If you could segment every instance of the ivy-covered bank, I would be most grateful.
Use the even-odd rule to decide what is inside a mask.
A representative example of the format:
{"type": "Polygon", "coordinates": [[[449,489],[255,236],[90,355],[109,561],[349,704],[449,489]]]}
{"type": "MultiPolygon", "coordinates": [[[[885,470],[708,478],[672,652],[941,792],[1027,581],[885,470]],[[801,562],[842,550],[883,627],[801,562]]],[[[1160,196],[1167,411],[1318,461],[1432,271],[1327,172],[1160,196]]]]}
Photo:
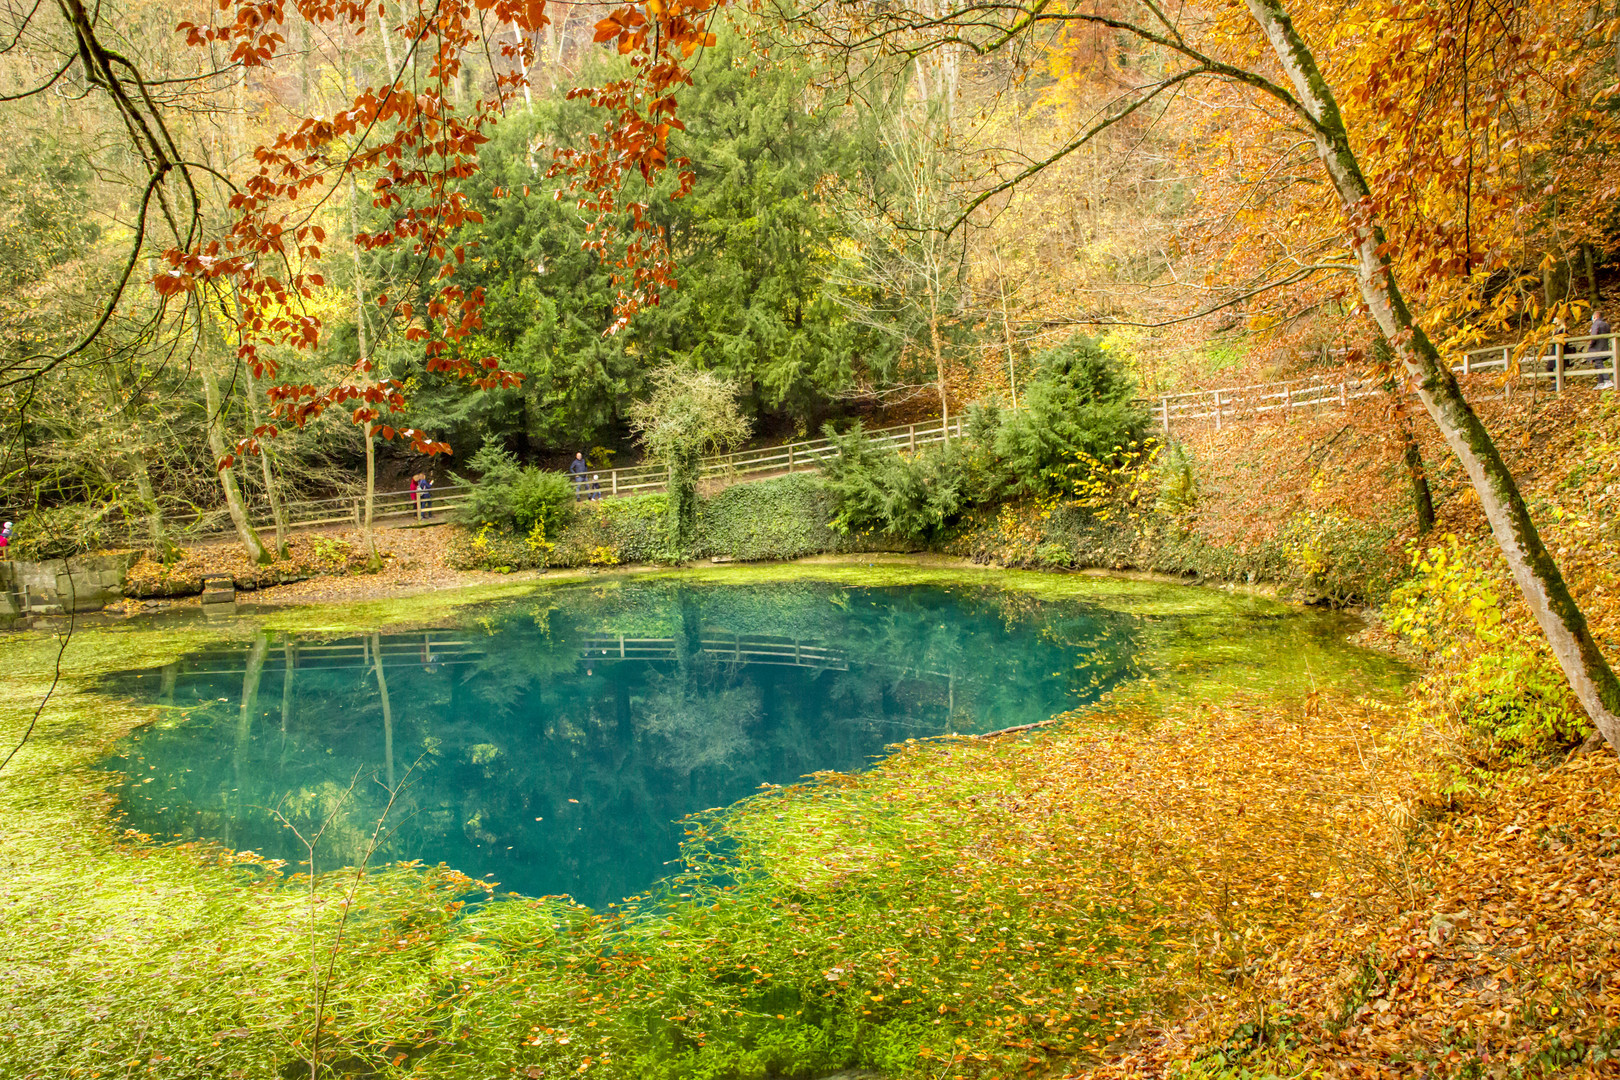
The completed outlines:
{"type": "MultiPolygon", "coordinates": [[[[1047,570],[1090,569],[1146,571],[1205,581],[1277,585],[1296,598],[1337,604],[1384,599],[1404,568],[1388,557],[1389,533],[1345,524],[1302,521],[1265,540],[1241,546],[1209,537],[1190,518],[1159,502],[1140,508],[1086,504],[1072,499],[1031,497],[967,510],[960,519],[925,536],[899,536],[879,528],[839,528],[840,493],[819,474],[799,474],[733,485],[700,499],[695,539],[686,559],[747,562],[780,561],[827,554],[931,551],[1004,567],[1047,570]]],[[[465,529],[450,541],[450,563],[460,569],[511,569],[596,567],[676,561],[667,548],[663,494],[581,503],[563,515],[556,541],[544,541],[493,525],[465,529]]]]}
{"type": "MultiPolygon", "coordinates": [[[[677,574],[689,586],[814,578],[864,585],[996,586],[1024,603],[1082,599],[1136,618],[1149,681],[1028,740],[952,740],[911,743],[869,772],[773,790],[692,823],[684,873],[653,894],[595,913],[556,899],[497,898],[453,870],[404,867],[361,874],[326,868],[314,879],[244,852],[161,844],[119,831],[97,763],[118,739],[156,715],[97,690],[105,672],[162,663],[224,637],[246,643],[263,630],[334,636],[391,628],[478,625],[478,603],[547,607],[548,583],[333,608],[289,609],[227,622],[135,620],[79,629],[63,656],[63,676],[26,747],[0,776],[0,1012],[0,1075],[243,1077],[310,1075],[394,1077],[808,1077],[859,1066],[901,1075],[1005,1076],[1094,1059],[1128,1043],[1144,1017],[1162,1016],[1255,948],[1305,918],[1329,880],[1347,881],[1332,857],[1339,829],[1357,828],[1369,734],[1387,723],[1365,696],[1400,679],[1388,663],[1344,645],[1345,621],[1220,592],[1088,577],[938,568],[881,558],[783,567],[725,567],[677,574]],[[1288,720],[1310,694],[1331,693],[1336,708],[1307,731],[1288,720]],[[1254,778],[1258,746],[1269,814],[1236,815],[1254,778]],[[1349,777],[1324,815],[1319,776],[1349,777]],[[1203,796],[1162,800],[1197,776],[1203,796]]],[[[51,684],[59,641],[33,632],[10,637],[0,682],[4,731],[20,732],[51,684]]],[[[1392,757],[1377,781],[1389,793],[1401,773],[1392,757]]]]}

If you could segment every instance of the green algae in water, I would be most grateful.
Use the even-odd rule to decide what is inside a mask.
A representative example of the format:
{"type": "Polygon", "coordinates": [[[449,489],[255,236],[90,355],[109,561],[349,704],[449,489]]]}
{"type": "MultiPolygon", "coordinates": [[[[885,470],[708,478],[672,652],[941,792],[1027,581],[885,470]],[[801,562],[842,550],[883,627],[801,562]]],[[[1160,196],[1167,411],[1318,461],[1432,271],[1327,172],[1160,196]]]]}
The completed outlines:
{"type": "Polygon", "coordinates": [[[129,825],[160,838],[205,838],[300,865],[308,855],[278,815],[308,837],[335,811],[317,854],[322,869],[362,859],[392,785],[403,790],[376,862],[414,860],[448,865],[526,895],[567,894],[596,907],[638,892],[669,872],[679,852],[679,818],[821,770],[858,770],[895,741],[952,732],[973,733],[1034,722],[1086,704],[1133,674],[1141,618],[1070,600],[1054,601],[983,587],[860,588],[833,582],[729,586],[656,580],[543,590],[528,600],[477,606],[437,629],[332,638],[266,633],[158,669],[112,676],[108,688],[161,706],[162,720],[127,739],[109,765],[124,774],[118,800],[129,825]]]}

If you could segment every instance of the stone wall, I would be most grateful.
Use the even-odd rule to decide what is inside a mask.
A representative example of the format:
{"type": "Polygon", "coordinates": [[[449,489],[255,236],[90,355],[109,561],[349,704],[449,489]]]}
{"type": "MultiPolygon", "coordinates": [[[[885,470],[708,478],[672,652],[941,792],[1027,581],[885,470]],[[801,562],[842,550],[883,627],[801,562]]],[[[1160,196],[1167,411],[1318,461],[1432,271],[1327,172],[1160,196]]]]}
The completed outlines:
{"type": "Polygon", "coordinates": [[[135,551],[37,562],[0,561],[0,627],[22,616],[97,611],[123,598],[123,581],[139,555],[135,551]]]}

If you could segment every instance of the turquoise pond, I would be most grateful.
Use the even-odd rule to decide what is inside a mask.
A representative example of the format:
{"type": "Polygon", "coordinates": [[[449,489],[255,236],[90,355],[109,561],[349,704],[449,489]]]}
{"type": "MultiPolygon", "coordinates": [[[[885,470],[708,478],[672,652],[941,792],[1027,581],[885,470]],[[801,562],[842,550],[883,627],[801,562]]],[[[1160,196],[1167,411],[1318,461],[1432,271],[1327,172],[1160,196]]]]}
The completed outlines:
{"type": "MultiPolygon", "coordinates": [[[[329,821],[316,849],[319,870],[364,860],[393,788],[398,793],[370,862],[440,861],[510,892],[569,895],[593,907],[639,892],[675,868],[683,815],[741,800],[765,784],[790,783],[814,771],[860,769],[895,741],[943,734],[983,732],[1037,721],[1093,701],[1112,686],[1141,675],[1144,636],[1198,639],[1216,629],[1208,616],[1141,615],[1075,599],[1046,599],[985,586],[939,585],[865,588],[830,582],[728,585],[661,580],[544,588],[531,598],[464,608],[453,620],[426,629],[346,637],[264,632],[197,653],[166,667],[109,676],[106,691],[157,706],[158,720],[127,738],[107,765],[118,773],[117,804],[127,824],[162,840],[204,839],[285,860],[296,870],[309,859],[303,841],[329,821]]],[[[1290,619],[1216,619],[1222,640],[1249,626],[1276,635],[1290,619]]]]}

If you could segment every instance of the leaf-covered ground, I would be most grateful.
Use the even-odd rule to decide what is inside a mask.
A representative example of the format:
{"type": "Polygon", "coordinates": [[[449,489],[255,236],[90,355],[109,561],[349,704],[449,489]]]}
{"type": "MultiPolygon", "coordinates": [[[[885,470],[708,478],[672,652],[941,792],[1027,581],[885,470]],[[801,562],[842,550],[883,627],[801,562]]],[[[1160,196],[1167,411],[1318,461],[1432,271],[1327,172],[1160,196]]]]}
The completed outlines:
{"type": "Polygon", "coordinates": [[[1552,770],[1515,777],[1487,796],[1409,826],[1413,840],[1393,866],[1401,875],[1390,888],[1356,897],[1332,897],[1299,933],[1262,961],[1240,994],[1205,997],[1189,1019],[1154,1032],[1142,1047],[1090,1075],[1101,1077],[1157,1075],[1189,1067],[1196,1075],[1402,1077],[1419,1075],[1477,1077],[1612,1075],[1620,1071],[1620,918],[1615,885],[1620,864],[1620,768],[1611,753],[1583,756],[1552,770]]]}

